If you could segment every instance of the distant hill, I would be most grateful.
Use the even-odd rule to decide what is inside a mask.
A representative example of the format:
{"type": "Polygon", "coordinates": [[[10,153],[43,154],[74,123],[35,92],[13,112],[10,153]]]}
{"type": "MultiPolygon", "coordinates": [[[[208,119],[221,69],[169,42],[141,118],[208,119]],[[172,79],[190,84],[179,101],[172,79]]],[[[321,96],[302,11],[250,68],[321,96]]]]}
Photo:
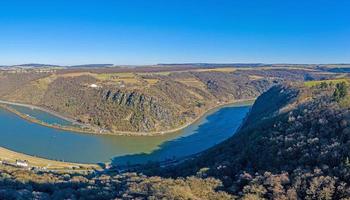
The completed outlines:
{"type": "Polygon", "coordinates": [[[80,65],[72,65],[68,67],[77,68],[93,68],[108,67],[112,67],[115,65],[113,64],[84,64],[80,65]]]}
{"type": "Polygon", "coordinates": [[[47,68],[56,67],[73,68],[99,68],[108,67],[112,67],[115,65],[113,64],[88,64],[76,65],[66,66],[50,64],[32,63],[27,63],[27,64],[9,65],[5,65],[1,66],[0,64],[0,67],[5,67],[10,68],[8,67],[17,68],[47,68]]]}
{"type": "Polygon", "coordinates": [[[168,64],[164,63],[160,63],[156,65],[159,66],[170,66],[174,67],[179,66],[189,66],[206,67],[255,67],[264,66],[267,64],[259,63],[170,63],[168,64]]]}
{"type": "Polygon", "coordinates": [[[58,65],[47,64],[33,63],[29,63],[27,64],[12,65],[11,67],[24,67],[33,68],[37,68],[41,67],[39,68],[46,67],[62,67],[58,65]]]}

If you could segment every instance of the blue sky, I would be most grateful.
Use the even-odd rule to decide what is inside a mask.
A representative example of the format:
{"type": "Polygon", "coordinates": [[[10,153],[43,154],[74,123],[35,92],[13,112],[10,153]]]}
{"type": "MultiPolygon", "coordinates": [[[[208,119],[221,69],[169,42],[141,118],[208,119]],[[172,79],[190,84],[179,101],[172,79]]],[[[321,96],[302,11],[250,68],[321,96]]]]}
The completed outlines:
{"type": "Polygon", "coordinates": [[[288,63],[350,63],[350,1],[346,0],[230,0],[180,0],[166,1],[136,0],[132,1],[104,0],[95,1],[81,0],[40,0],[24,1],[12,0],[0,2],[0,64],[45,63],[68,65],[94,63],[135,64],[177,63],[192,62],[214,62],[218,63],[241,62],[288,63]]]}

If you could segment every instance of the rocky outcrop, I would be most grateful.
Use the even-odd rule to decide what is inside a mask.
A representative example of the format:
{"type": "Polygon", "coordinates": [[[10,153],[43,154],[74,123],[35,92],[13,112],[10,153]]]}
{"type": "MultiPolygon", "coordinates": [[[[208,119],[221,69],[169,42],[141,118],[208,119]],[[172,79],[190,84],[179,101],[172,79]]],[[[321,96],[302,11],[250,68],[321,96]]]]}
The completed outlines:
{"type": "Polygon", "coordinates": [[[148,96],[142,93],[134,91],[124,91],[118,90],[116,91],[109,90],[105,91],[101,91],[101,95],[103,100],[101,103],[109,104],[112,109],[117,107],[124,108],[129,111],[126,118],[122,119],[129,122],[131,126],[136,126],[141,131],[146,131],[153,130],[157,128],[157,126],[171,127],[175,125],[178,120],[175,120],[174,112],[171,108],[171,106],[167,106],[160,100],[155,97],[148,96]]]}

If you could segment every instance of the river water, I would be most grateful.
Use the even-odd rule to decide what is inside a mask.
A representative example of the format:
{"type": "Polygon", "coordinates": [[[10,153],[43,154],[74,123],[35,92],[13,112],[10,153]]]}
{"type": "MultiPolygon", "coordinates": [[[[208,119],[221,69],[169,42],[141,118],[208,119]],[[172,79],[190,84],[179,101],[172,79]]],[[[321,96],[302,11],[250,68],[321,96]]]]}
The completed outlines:
{"type": "MultiPolygon", "coordinates": [[[[108,162],[112,160],[119,163],[130,163],[132,164],[150,161],[162,160],[170,158],[177,158],[197,153],[213,146],[232,136],[241,123],[249,110],[250,106],[246,104],[232,104],[232,105],[219,108],[208,113],[197,122],[180,131],[160,136],[119,136],[95,135],[58,130],[29,122],[6,110],[0,109],[0,146],[7,148],[11,150],[27,154],[50,159],[83,163],[89,163],[108,162]]],[[[68,122],[39,110],[15,106],[17,110],[46,122],[67,125],[68,122]]]]}

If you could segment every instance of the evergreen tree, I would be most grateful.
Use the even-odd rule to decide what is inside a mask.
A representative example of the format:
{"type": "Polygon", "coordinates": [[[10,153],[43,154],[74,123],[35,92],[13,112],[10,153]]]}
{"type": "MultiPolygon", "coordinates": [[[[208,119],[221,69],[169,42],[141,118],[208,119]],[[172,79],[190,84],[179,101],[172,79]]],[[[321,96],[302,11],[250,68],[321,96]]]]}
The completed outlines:
{"type": "Polygon", "coordinates": [[[334,100],[338,102],[342,99],[347,95],[347,86],[345,82],[341,82],[336,84],[336,88],[333,94],[334,100]]]}

